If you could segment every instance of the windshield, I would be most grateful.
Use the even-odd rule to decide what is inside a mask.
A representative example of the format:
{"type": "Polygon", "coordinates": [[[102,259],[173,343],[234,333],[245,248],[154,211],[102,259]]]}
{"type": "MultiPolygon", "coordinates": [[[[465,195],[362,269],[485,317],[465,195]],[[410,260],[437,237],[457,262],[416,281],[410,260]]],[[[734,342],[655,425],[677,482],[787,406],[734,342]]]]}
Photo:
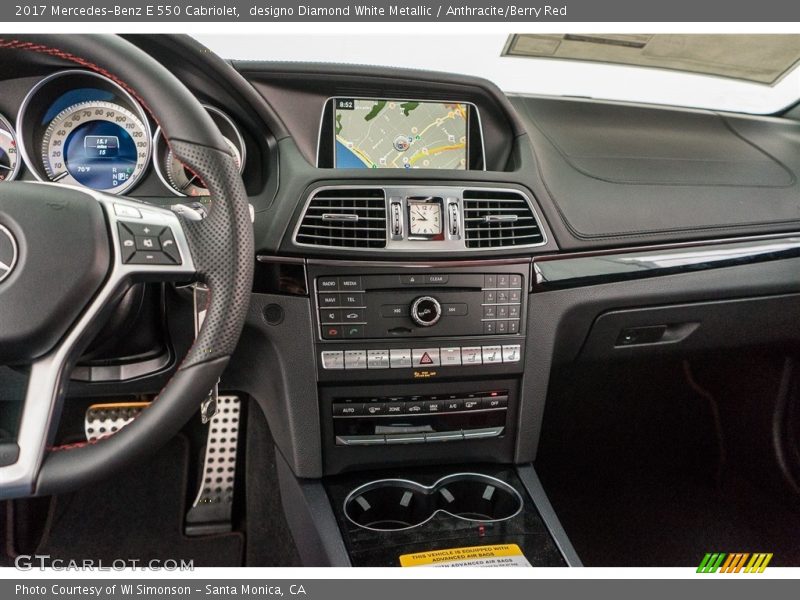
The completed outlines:
{"type": "Polygon", "coordinates": [[[800,35],[648,35],[552,35],[513,34],[459,35],[424,34],[366,35],[315,35],[311,44],[307,35],[202,35],[196,37],[211,50],[228,59],[328,62],[425,69],[472,75],[489,79],[509,94],[572,96],[760,114],[776,113],[800,101],[800,35]]]}

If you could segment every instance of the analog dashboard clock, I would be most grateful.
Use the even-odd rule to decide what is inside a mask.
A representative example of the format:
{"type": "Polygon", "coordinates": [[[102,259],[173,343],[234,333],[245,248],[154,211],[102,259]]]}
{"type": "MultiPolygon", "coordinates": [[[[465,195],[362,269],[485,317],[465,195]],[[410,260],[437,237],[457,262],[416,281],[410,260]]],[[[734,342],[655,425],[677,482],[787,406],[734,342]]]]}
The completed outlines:
{"type": "Polygon", "coordinates": [[[409,199],[408,204],[409,221],[410,225],[409,230],[410,235],[414,237],[428,239],[442,239],[443,233],[443,226],[442,203],[437,199],[431,199],[415,200],[409,199]]]}

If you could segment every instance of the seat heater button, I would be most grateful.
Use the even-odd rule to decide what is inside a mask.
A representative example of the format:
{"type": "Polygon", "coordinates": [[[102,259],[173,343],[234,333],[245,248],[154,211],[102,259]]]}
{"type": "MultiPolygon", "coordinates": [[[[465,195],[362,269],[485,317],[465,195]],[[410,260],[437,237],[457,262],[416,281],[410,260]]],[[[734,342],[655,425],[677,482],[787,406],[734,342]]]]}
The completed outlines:
{"type": "Polygon", "coordinates": [[[381,369],[390,368],[390,357],[389,350],[368,350],[368,369],[381,369]]]}
{"type": "Polygon", "coordinates": [[[322,351],[321,356],[323,369],[330,370],[337,370],[344,369],[344,355],[342,351],[322,351]]]}
{"type": "Polygon", "coordinates": [[[412,349],[412,362],[414,367],[440,366],[440,355],[439,348],[428,348],[426,349],[412,349]]]}
{"type": "Polygon", "coordinates": [[[521,345],[506,345],[502,347],[502,359],[504,363],[508,363],[519,362],[521,358],[521,345]]]}
{"type": "Polygon", "coordinates": [[[482,347],[462,347],[461,351],[462,353],[462,365],[478,364],[482,364],[482,347]]]}
{"type": "Polygon", "coordinates": [[[345,369],[367,369],[367,354],[365,350],[351,350],[349,351],[345,351],[344,356],[345,369]]]}
{"type": "Polygon", "coordinates": [[[390,360],[391,368],[412,368],[412,355],[410,349],[392,349],[390,352],[390,360]]]}
{"type": "Polygon", "coordinates": [[[461,353],[461,347],[452,347],[448,348],[440,348],[441,366],[457,366],[462,364],[461,353]]]}
{"type": "Polygon", "coordinates": [[[484,364],[502,363],[502,350],[501,346],[484,346],[482,355],[484,364]]]}

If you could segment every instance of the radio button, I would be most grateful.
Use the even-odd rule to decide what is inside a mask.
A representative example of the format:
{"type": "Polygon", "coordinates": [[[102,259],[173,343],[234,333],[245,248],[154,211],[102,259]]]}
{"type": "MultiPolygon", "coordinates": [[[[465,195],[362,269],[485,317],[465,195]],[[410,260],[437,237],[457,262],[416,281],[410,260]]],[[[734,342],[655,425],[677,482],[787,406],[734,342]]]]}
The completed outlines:
{"type": "Polygon", "coordinates": [[[503,319],[508,318],[509,314],[509,307],[505,305],[501,305],[497,307],[497,317],[501,319],[503,319]]]}
{"type": "Polygon", "coordinates": [[[339,306],[340,299],[338,294],[319,294],[319,306],[322,308],[336,307],[339,306]]]}
{"type": "Polygon", "coordinates": [[[382,305],[380,309],[380,313],[382,317],[392,318],[405,317],[407,314],[408,307],[405,305],[398,305],[382,305]]]}
{"type": "Polygon", "coordinates": [[[522,276],[518,274],[511,274],[509,280],[509,288],[522,288],[522,276]]]}
{"type": "Polygon", "coordinates": [[[364,338],[364,326],[360,324],[347,324],[342,326],[344,333],[346,338],[351,339],[364,338]]]}
{"type": "Polygon", "coordinates": [[[521,299],[521,290],[509,290],[509,301],[513,303],[520,303],[521,299]]]}
{"type": "Polygon", "coordinates": [[[323,339],[341,339],[343,336],[343,331],[341,326],[329,325],[322,325],[322,335],[323,339]]]}
{"type": "Polygon", "coordinates": [[[506,304],[510,302],[509,297],[510,299],[510,292],[505,290],[498,290],[497,295],[497,303],[502,304],[506,304]]]}
{"type": "Polygon", "coordinates": [[[484,318],[496,318],[497,314],[497,307],[495,306],[484,306],[484,310],[483,315],[484,318]]]}
{"type": "Polygon", "coordinates": [[[321,277],[317,279],[317,287],[318,291],[323,292],[331,292],[338,291],[339,287],[339,282],[338,278],[334,277],[321,277]]]}
{"type": "Polygon", "coordinates": [[[510,275],[506,274],[497,274],[497,288],[506,288],[510,287],[510,275]]]}
{"type": "Polygon", "coordinates": [[[320,320],[322,324],[337,324],[341,322],[341,314],[339,310],[335,309],[321,309],[320,312],[320,320]]]}
{"type": "Polygon", "coordinates": [[[362,350],[352,350],[350,351],[345,351],[344,358],[345,369],[367,369],[367,358],[366,351],[362,350]]]}
{"type": "Polygon", "coordinates": [[[443,313],[446,316],[464,316],[468,314],[468,308],[467,304],[463,303],[456,303],[452,304],[446,304],[442,305],[443,313]]]}
{"type": "Polygon", "coordinates": [[[361,291],[362,287],[361,278],[357,276],[348,276],[346,277],[340,277],[339,280],[338,287],[339,291],[345,292],[350,291],[361,291]]]}
{"type": "Polygon", "coordinates": [[[497,275],[485,275],[484,282],[484,287],[491,289],[497,287],[497,275]]]}
{"type": "Polygon", "coordinates": [[[511,318],[519,318],[520,316],[520,306],[518,305],[514,305],[507,307],[508,309],[508,316],[511,318]]]}
{"type": "Polygon", "coordinates": [[[390,366],[389,350],[368,350],[368,369],[382,369],[389,368],[390,366]]]}
{"type": "Polygon", "coordinates": [[[494,304],[497,302],[496,295],[496,291],[493,290],[484,292],[484,303],[487,304],[494,304]]]}
{"type": "Polygon", "coordinates": [[[410,349],[392,349],[390,352],[390,360],[391,368],[412,368],[412,355],[410,349]]]}
{"type": "Polygon", "coordinates": [[[482,364],[482,351],[481,347],[462,347],[461,351],[462,355],[462,365],[475,364],[482,364]]]}
{"type": "Polygon", "coordinates": [[[440,366],[440,352],[438,348],[429,348],[427,349],[416,349],[412,350],[412,361],[413,367],[417,367],[440,366]]]}
{"type": "Polygon", "coordinates": [[[461,351],[460,347],[454,347],[450,348],[440,348],[441,366],[456,366],[461,365],[461,351]]]}
{"type": "Polygon", "coordinates": [[[333,416],[338,417],[359,416],[364,414],[364,405],[361,403],[334,403],[332,407],[333,416]]]}
{"type": "Polygon", "coordinates": [[[485,364],[502,363],[502,350],[501,346],[483,346],[483,363],[485,364]]]}

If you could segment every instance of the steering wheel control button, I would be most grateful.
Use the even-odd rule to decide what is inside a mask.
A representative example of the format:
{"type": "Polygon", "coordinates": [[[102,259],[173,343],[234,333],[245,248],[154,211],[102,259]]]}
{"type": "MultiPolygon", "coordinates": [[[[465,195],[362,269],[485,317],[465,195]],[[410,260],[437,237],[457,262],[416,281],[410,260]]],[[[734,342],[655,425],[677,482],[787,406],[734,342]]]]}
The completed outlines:
{"type": "Polygon", "coordinates": [[[330,370],[342,370],[345,368],[344,361],[344,355],[342,351],[323,351],[321,355],[323,369],[330,370]]]}
{"type": "Polygon", "coordinates": [[[114,205],[114,210],[115,214],[119,217],[126,218],[134,218],[138,219],[142,218],[141,212],[137,209],[133,207],[122,204],[116,203],[114,205]]]}
{"type": "Polygon", "coordinates": [[[429,327],[435,325],[440,319],[442,315],[442,308],[438,300],[431,296],[420,296],[412,303],[411,310],[411,318],[416,324],[422,327],[429,327]]]}
{"type": "Polygon", "coordinates": [[[390,368],[390,354],[389,350],[368,350],[367,356],[368,366],[369,369],[386,369],[390,368]]]}
{"type": "Polygon", "coordinates": [[[177,247],[175,239],[171,229],[167,226],[160,234],[158,238],[162,252],[168,256],[177,264],[182,264],[180,253],[177,247]]]}
{"type": "Polygon", "coordinates": [[[132,232],[125,227],[122,223],[118,223],[118,232],[120,247],[120,252],[123,263],[128,263],[136,251],[136,246],[135,237],[132,232]]]}
{"type": "Polygon", "coordinates": [[[412,364],[414,368],[436,366],[440,366],[440,352],[439,348],[428,348],[426,349],[416,349],[412,350],[412,364]]]}
{"type": "Polygon", "coordinates": [[[153,251],[160,251],[160,244],[158,238],[151,236],[136,236],[136,246],[137,250],[141,250],[150,252],[153,251]]]}
{"type": "Polygon", "coordinates": [[[412,367],[412,355],[410,349],[392,349],[390,352],[390,360],[391,368],[408,368],[412,367]]]}

